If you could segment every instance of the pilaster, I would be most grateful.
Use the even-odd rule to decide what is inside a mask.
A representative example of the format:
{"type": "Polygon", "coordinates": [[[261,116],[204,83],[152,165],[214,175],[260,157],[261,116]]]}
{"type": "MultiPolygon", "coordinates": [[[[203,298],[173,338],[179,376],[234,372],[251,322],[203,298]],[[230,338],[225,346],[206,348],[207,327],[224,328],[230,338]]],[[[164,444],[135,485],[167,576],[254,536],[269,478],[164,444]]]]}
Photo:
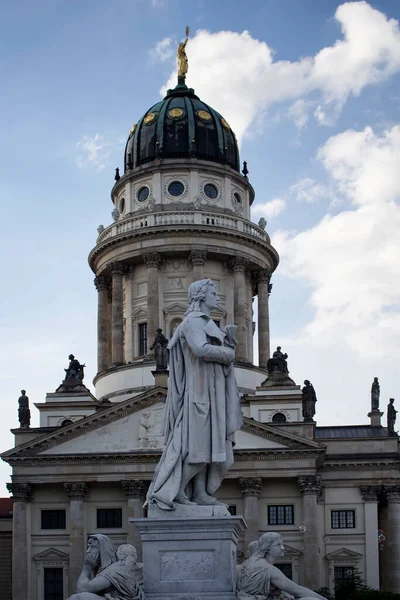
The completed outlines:
{"type": "Polygon", "coordinates": [[[148,341],[155,339],[157,328],[163,328],[163,325],[159,323],[159,292],[158,269],[162,259],[161,254],[157,252],[153,252],[144,255],[143,258],[147,268],[148,284],[148,293],[147,304],[148,308],[147,331],[148,341]]]}
{"type": "Polygon", "coordinates": [[[387,569],[388,581],[388,591],[399,594],[400,592],[400,485],[384,486],[384,492],[386,496],[388,504],[388,528],[387,535],[388,553],[387,551],[388,559],[387,569]]]}
{"type": "Polygon", "coordinates": [[[207,259],[207,254],[206,250],[197,249],[190,251],[189,258],[189,262],[192,266],[192,281],[196,281],[199,280],[204,279],[204,265],[207,259]]]}
{"type": "MultiPolygon", "coordinates": [[[[127,515],[129,523],[132,519],[143,518],[145,517],[143,506],[145,500],[147,489],[147,485],[145,481],[138,479],[130,480],[121,481],[121,484],[127,498],[127,515]]],[[[138,555],[138,561],[141,562],[142,558],[142,544],[140,535],[135,525],[131,524],[128,528],[127,539],[127,543],[132,544],[136,548],[138,555]]]]}
{"type": "Polygon", "coordinates": [[[109,358],[109,326],[107,301],[108,289],[108,280],[103,276],[98,276],[93,280],[98,293],[98,317],[97,321],[98,347],[98,364],[97,368],[98,372],[105,371],[109,366],[110,361],[109,358]]]}
{"type": "Polygon", "coordinates": [[[263,269],[258,272],[257,277],[258,307],[258,339],[259,361],[259,366],[263,368],[267,368],[267,362],[270,357],[270,339],[269,316],[269,285],[271,274],[268,269],[263,269]]]}
{"type": "Polygon", "coordinates": [[[28,582],[28,574],[29,570],[28,559],[28,549],[30,546],[30,533],[28,530],[28,505],[31,501],[33,496],[33,491],[32,486],[28,483],[8,483],[7,488],[12,493],[14,501],[13,506],[13,521],[12,544],[13,559],[12,562],[12,578],[13,600],[26,600],[31,597],[28,582]]]}
{"type": "Polygon", "coordinates": [[[323,561],[319,541],[320,535],[318,523],[318,511],[317,507],[318,499],[323,495],[323,489],[320,477],[313,475],[299,476],[297,482],[303,497],[304,551],[304,585],[314,590],[317,589],[323,585],[323,561]]]}
{"type": "Polygon", "coordinates": [[[117,261],[109,264],[109,268],[112,278],[112,325],[111,329],[112,347],[112,365],[118,365],[123,363],[123,280],[124,266],[122,262],[117,261]]]}
{"type": "Polygon", "coordinates": [[[379,495],[381,490],[381,486],[362,486],[360,489],[364,504],[365,547],[366,557],[365,555],[366,565],[366,584],[375,589],[379,589],[380,585],[379,576],[379,545],[377,536],[378,524],[378,505],[379,495]]]}
{"type": "Polygon", "coordinates": [[[88,485],[84,482],[69,482],[64,484],[64,488],[70,500],[70,532],[69,547],[70,551],[69,578],[69,590],[76,590],[77,581],[82,569],[86,548],[86,542],[84,534],[84,501],[88,494],[89,490],[88,485]]]}
{"type": "Polygon", "coordinates": [[[234,272],[234,322],[237,327],[237,342],[235,354],[235,359],[248,361],[247,344],[246,319],[246,294],[245,292],[246,288],[245,273],[248,262],[245,258],[238,256],[231,260],[231,267],[234,272]]]}
{"type": "Polygon", "coordinates": [[[254,540],[258,539],[259,535],[259,500],[262,489],[262,478],[256,478],[239,478],[239,484],[244,500],[244,507],[243,516],[247,525],[244,535],[244,543],[246,549],[249,543],[254,540]]]}

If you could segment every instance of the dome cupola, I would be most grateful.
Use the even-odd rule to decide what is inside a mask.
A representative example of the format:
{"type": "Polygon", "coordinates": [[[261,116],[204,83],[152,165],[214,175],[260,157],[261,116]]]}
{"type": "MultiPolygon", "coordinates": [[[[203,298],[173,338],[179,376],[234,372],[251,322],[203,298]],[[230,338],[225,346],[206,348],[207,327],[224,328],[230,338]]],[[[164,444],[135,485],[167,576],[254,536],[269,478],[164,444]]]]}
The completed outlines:
{"type": "Polygon", "coordinates": [[[195,94],[193,89],[187,87],[184,81],[184,77],[178,77],[178,85],[173,89],[169,89],[164,99],[151,107],[131,130],[125,149],[125,173],[135,168],[152,161],[170,158],[195,158],[229,166],[235,170],[240,172],[238,147],[235,135],[228,123],[219,113],[198,98],[195,94]]]}

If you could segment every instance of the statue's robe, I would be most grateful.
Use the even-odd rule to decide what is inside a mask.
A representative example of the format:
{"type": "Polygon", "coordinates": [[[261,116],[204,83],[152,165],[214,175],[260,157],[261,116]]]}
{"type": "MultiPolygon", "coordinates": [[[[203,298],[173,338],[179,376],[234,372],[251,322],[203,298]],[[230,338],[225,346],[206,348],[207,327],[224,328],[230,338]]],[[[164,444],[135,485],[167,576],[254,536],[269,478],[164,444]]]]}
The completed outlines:
{"type": "Polygon", "coordinates": [[[212,320],[209,316],[201,312],[193,312],[188,314],[176,330],[169,344],[170,351],[168,393],[166,402],[165,413],[164,451],[156,470],[147,497],[149,502],[154,502],[163,509],[174,509],[173,502],[179,492],[182,470],[182,466],[185,461],[191,464],[204,463],[208,465],[206,474],[207,492],[212,496],[220,486],[224,476],[233,462],[234,432],[242,427],[242,414],[233,365],[234,351],[227,342],[226,335],[212,320]]]}

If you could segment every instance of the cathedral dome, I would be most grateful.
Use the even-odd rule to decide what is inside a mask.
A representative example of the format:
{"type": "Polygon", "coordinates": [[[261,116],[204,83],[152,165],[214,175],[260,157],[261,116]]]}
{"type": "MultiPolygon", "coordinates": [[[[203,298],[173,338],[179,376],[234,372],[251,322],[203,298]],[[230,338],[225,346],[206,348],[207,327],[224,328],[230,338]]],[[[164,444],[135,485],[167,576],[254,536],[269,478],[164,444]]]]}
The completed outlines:
{"type": "Polygon", "coordinates": [[[170,158],[197,158],[229,166],[239,172],[239,153],[236,138],[228,123],[219,113],[199,99],[191,88],[181,82],[173,89],[169,89],[164,99],[151,107],[132,128],[125,148],[125,172],[139,166],[155,160],[170,158]]]}

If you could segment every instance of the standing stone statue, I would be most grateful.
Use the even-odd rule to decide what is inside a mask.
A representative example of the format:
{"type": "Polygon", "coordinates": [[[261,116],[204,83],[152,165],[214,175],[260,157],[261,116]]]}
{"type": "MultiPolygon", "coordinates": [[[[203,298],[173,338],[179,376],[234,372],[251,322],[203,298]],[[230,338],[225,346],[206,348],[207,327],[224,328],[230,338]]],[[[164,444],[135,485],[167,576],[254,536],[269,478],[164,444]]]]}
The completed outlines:
{"type": "Polygon", "coordinates": [[[248,560],[243,563],[237,583],[237,600],[267,600],[271,598],[282,598],[280,592],[284,592],[283,597],[289,597],[285,594],[289,594],[295,598],[302,600],[310,600],[316,598],[321,600],[325,600],[322,596],[307,588],[300,586],[286,577],[274,564],[280,560],[284,555],[285,550],[282,538],[278,533],[269,532],[263,534],[259,539],[258,546],[248,560]]]}
{"type": "Polygon", "coordinates": [[[31,416],[29,406],[29,399],[26,395],[26,391],[21,389],[21,395],[18,400],[18,406],[19,404],[18,413],[18,417],[20,424],[20,428],[30,428],[30,420],[31,416]]]}
{"type": "Polygon", "coordinates": [[[129,544],[122,544],[116,552],[110,539],[102,534],[89,535],[87,549],[82,571],[77,583],[77,593],[72,595],[68,600],[144,600],[145,596],[139,585],[140,576],[138,568],[136,548],[129,544]]]}
{"type": "Polygon", "coordinates": [[[221,330],[213,321],[209,314],[220,304],[215,285],[209,278],[191,283],[188,292],[189,306],[183,322],[178,325],[168,346],[170,353],[168,390],[165,411],[164,451],[155,472],[147,497],[147,503],[155,503],[160,509],[173,510],[176,504],[211,505],[220,504],[214,496],[233,461],[234,432],[242,427],[242,417],[238,392],[233,365],[236,342],[236,326],[230,325],[221,330]]]}
{"type": "Polygon", "coordinates": [[[378,410],[379,408],[380,390],[380,386],[379,382],[378,377],[374,377],[374,379],[371,388],[371,410],[378,410]]]}
{"type": "Polygon", "coordinates": [[[394,430],[394,425],[396,420],[396,416],[398,411],[394,409],[394,398],[390,398],[389,405],[388,403],[387,410],[387,423],[388,433],[392,435],[396,435],[396,433],[394,430]]]}
{"type": "Polygon", "coordinates": [[[154,354],[156,362],[156,371],[165,371],[168,367],[168,340],[162,332],[162,329],[158,328],[153,344],[150,348],[150,350],[154,350],[154,354]]]}
{"type": "Polygon", "coordinates": [[[302,414],[305,422],[313,422],[313,418],[315,414],[315,406],[317,399],[315,391],[313,386],[308,379],[304,381],[305,386],[302,389],[302,414]]]}

